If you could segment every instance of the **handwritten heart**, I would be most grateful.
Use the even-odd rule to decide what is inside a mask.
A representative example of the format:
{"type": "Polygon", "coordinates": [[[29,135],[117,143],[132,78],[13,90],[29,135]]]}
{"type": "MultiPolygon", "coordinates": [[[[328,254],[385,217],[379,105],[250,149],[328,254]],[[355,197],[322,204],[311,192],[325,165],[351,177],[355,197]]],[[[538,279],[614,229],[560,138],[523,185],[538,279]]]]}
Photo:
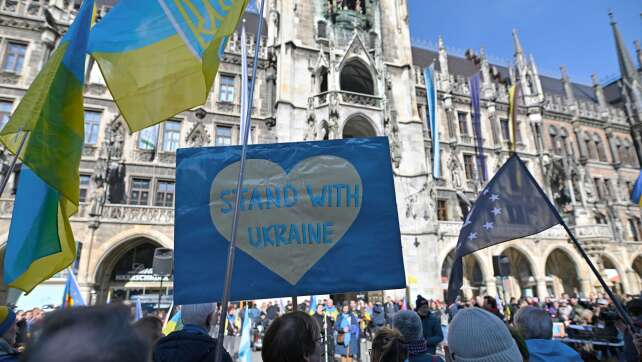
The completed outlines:
{"type": "MultiPolygon", "coordinates": [[[[247,159],[236,246],[294,286],[332,247],[339,242],[357,217],[361,208],[363,189],[361,177],[351,163],[340,157],[324,155],[312,157],[301,161],[286,173],[280,165],[265,159],[247,159]]],[[[210,191],[210,211],[213,223],[219,233],[231,241],[236,186],[240,164],[236,162],[221,170],[214,179],[210,191]]]]}

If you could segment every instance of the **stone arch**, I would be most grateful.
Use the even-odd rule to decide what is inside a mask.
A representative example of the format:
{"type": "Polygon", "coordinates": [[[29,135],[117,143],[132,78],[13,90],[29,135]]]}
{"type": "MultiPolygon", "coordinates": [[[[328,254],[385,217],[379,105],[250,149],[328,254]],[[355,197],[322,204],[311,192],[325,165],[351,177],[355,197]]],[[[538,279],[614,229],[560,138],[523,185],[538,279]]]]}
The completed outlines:
{"type": "Polygon", "coordinates": [[[537,269],[537,264],[533,259],[530,253],[519,246],[511,245],[502,250],[500,254],[508,257],[510,261],[510,267],[511,271],[509,277],[508,294],[512,297],[519,298],[523,296],[537,296],[537,287],[535,277],[540,274],[537,269]]]}
{"type": "Polygon", "coordinates": [[[611,254],[604,251],[601,256],[602,263],[603,269],[603,276],[607,278],[606,283],[610,284],[614,291],[615,292],[620,294],[627,293],[629,289],[625,271],[626,269],[621,266],[618,262],[618,258],[611,254]]]}
{"type": "Polygon", "coordinates": [[[347,119],[343,126],[341,133],[342,138],[350,138],[369,137],[373,137],[378,135],[377,128],[370,118],[362,114],[356,114],[347,119]]]}
{"type": "Polygon", "coordinates": [[[557,246],[545,257],[545,270],[548,294],[551,296],[559,296],[564,293],[571,295],[578,295],[581,291],[581,285],[579,279],[580,272],[578,264],[568,251],[557,246]]]}
{"type": "Polygon", "coordinates": [[[634,291],[641,291],[642,289],[642,254],[638,254],[638,255],[634,257],[632,263],[631,262],[631,267],[634,272],[635,279],[636,285],[631,286],[636,288],[635,289],[634,291]]]}
{"type": "MultiPolygon", "coordinates": [[[[486,278],[485,270],[483,262],[477,254],[473,253],[473,254],[465,256],[463,261],[464,265],[464,279],[462,289],[463,297],[471,298],[482,294],[486,278]]],[[[442,286],[447,285],[454,262],[455,254],[455,249],[451,249],[442,259],[440,277],[442,286]]],[[[445,298],[447,290],[442,288],[444,299],[445,298]]]]}
{"type": "Polygon", "coordinates": [[[343,66],[340,73],[340,89],[345,91],[370,95],[375,95],[375,78],[369,66],[364,61],[357,57],[348,60],[343,66]]]}

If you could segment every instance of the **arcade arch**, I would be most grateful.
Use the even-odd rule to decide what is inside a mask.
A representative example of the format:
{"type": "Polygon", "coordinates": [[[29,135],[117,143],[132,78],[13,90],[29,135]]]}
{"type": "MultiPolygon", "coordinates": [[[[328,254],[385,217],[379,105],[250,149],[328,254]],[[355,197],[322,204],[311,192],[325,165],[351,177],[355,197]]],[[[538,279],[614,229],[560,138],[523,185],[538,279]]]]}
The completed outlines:
{"type": "Polygon", "coordinates": [[[514,247],[509,247],[500,254],[508,257],[510,261],[510,274],[508,277],[508,294],[512,297],[518,298],[522,297],[537,296],[537,291],[534,270],[530,260],[523,252],[514,247]]]}
{"type": "MultiPolygon", "coordinates": [[[[463,285],[461,291],[464,297],[468,299],[480,295],[484,292],[484,278],[482,270],[476,256],[472,255],[468,255],[463,258],[463,268],[464,272],[463,285]]],[[[453,248],[447,255],[442,263],[441,274],[441,280],[442,286],[447,286],[449,281],[450,273],[453,267],[455,259],[455,251],[453,248]]],[[[444,300],[445,300],[447,288],[443,288],[444,300]]]]}
{"type": "Polygon", "coordinates": [[[572,295],[579,295],[581,288],[578,276],[577,265],[568,253],[562,249],[556,248],[548,255],[546,260],[545,269],[547,289],[549,296],[559,296],[565,293],[572,295]]]}
{"type": "Polygon", "coordinates": [[[347,62],[343,67],[340,74],[340,86],[341,90],[350,92],[370,95],[374,95],[375,89],[373,76],[367,65],[362,61],[358,59],[354,59],[347,62]]]}
{"type": "Polygon", "coordinates": [[[625,277],[621,273],[614,260],[610,256],[603,254],[602,257],[602,262],[604,270],[604,274],[607,279],[607,283],[611,284],[612,288],[615,293],[621,294],[625,293],[623,277],[625,277]]]}
{"type": "Polygon", "coordinates": [[[636,257],[633,261],[632,265],[632,269],[633,269],[636,281],[635,280],[636,284],[632,286],[632,287],[636,288],[633,290],[638,291],[642,290],[642,254],[636,257]]]}
{"type": "Polygon", "coordinates": [[[356,115],[347,120],[343,128],[342,135],[343,139],[349,138],[372,137],[377,135],[376,130],[372,124],[369,119],[364,116],[360,115],[356,115]]]}

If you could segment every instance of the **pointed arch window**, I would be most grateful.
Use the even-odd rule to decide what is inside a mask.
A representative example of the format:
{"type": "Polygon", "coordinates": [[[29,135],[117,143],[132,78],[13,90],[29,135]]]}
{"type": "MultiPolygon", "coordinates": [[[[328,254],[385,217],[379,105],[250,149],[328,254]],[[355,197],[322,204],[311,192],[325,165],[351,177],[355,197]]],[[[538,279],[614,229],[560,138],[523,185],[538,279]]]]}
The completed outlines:
{"type": "Polygon", "coordinates": [[[595,144],[595,148],[597,153],[597,159],[602,162],[607,162],[607,158],[605,150],[604,145],[600,136],[596,133],[594,133],[593,136],[593,140],[595,144]]]}
{"type": "Polygon", "coordinates": [[[352,60],[345,65],[341,71],[340,82],[341,89],[345,91],[370,95],[374,95],[374,80],[372,74],[366,65],[362,61],[356,60],[352,60]]]}
{"type": "Polygon", "coordinates": [[[550,148],[551,150],[554,154],[559,155],[560,151],[558,147],[558,143],[557,139],[558,133],[557,129],[555,126],[551,125],[552,126],[549,126],[550,148]]]}

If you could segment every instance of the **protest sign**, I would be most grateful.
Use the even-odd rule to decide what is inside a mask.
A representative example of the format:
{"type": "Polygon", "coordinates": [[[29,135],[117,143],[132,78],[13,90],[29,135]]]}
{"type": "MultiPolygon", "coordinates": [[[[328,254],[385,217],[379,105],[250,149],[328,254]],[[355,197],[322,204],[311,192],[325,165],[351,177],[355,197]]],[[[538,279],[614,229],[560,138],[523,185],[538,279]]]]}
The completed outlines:
{"type": "MultiPolygon", "coordinates": [[[[245,177],[241,196],[237,248],[231,291],[231,300],[257,299],[286,296],[335,293],[348,291],[405,288],[405,277],[391,163],[387,138],[362,138],[319,142],[307,142],[249,146],[245,177]]],[[[177,167],[175,239],[175,301],[180,304],[218,301],[222,296],[228,247],[231,235],[241,147],[209,147],[177,150],[177,167]]]]}

